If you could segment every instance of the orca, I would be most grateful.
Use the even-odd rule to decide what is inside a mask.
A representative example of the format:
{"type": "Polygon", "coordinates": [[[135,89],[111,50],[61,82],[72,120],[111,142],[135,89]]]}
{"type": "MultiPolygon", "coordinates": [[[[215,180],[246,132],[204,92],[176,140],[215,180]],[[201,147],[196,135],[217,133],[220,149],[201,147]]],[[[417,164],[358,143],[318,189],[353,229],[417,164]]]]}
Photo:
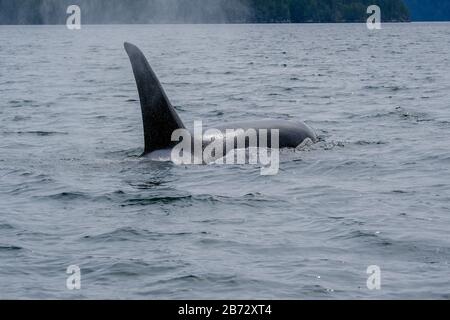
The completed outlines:
{"type": "MultiPolygon", "coordinates": [[[[185,126],[170,102],[162,86],[143,53],[139,48],[132,44],[126,42],[124,46],[131,62],[132,68],[136,82],[140,100],[143,121],[144,137],[145,144],[143,156],[151,154],[159,154],[165,150],[170,150],[174,148],[178,142],[172,140],[172,134],[179,129],[185,129],[185,126]]],[[[250,129],[259,130],[266,130],[268,134],[273,130],[279,130],[279,139],[278,148],[296,148],[301,145],[308,139],[314,143],[318,140],[314,130],[302,122],[286,120],[256,120],[236,123],[227,123],[214,128],[222,135],[219,137],[202,137],[201,145],[204,149],[215,139],[225,139],[228,130],[232,129],[237,130],[237,135],[244,134],[246,130],[250,129]]],[[[268,148],[272,148],[270,139],[265,139],[268,148]]],[[[245,147],[248,147],[248,139],[246,139],[245,147]]],[[[238,141],[239,137],[235,135],[236,141],[238,141]]],[[[258,137],[258,148],[259,144],[260,137],[258,137]]],[[[236,142],[234,147],[238,147],[236,142]]]]}

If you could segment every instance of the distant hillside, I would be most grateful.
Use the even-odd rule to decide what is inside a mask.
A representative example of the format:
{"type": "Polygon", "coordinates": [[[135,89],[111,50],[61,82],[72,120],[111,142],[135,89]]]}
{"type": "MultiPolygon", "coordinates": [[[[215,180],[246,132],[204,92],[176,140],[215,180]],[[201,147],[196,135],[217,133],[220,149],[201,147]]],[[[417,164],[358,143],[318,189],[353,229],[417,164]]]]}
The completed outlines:
{"type": "Polygon", "coordinates": [[[293,0],[288,1],[290,10],[290,22],[363,22],[367,20],[367,8],[371,5],[376,5],[380,6],[382,13],[382,21],[400,22],[409,21],[409,13],[407,8],[402,0],[293,0]]]}
{"type": "Polygon", "coordinates": [[[82,10],[82,22],[88,24],[117,23],[209,23],[270,22],[358,22],[367,20],[367,7],[372,4],[378,4],[382,10],[382,20],[387,21],[409,21],[408,11],[402,0],[126,0],[0,0],[0,24],[58,24],[65,23],[66,17],[66,8],[73,3],[80,6],[82,10]]]}
{"type": "Polygon", "coordinates": [[[410,11],[412,20],[417,21],[450,21],[450,0],[404,0],[410,11]]]}

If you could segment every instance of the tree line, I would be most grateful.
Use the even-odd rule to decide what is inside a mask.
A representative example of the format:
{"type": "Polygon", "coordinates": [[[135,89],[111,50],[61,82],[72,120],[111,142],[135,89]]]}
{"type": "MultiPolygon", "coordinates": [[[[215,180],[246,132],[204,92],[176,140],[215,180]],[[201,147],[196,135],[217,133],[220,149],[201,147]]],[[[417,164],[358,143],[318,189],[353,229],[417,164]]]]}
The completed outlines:
{"type": "Polygon", "coordinates": [[[430,0],[426,1],[422,0],[404,0],[409,9],[411,13],[411,18],[417,21],[450,21],[450,0],[430,0]]]}
{"type": "Polygon", "coordinates": [[[370,5],[375,4],[381,7],[383,21],[409,21],[409,12],[403,0],[126,0],[0,0],[0,24],[58,24],[65,23],[66,17],[66,8],[70,5],[75,4],[80,6],[82,10],[83,23],[99,24],[104,23],[265,23],[288,22],[298,23],[309,22],[361,22],[367,19],[366,9],[370,5]]]}

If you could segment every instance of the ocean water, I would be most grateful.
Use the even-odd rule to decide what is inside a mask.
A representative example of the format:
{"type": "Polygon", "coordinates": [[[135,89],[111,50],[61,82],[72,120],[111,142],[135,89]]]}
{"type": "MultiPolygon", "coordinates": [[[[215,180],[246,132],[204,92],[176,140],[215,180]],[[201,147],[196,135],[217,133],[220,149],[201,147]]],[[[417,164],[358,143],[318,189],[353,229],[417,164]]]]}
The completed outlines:
{"type": "Polygon", "coordinates": [[[434,24],[384,24],[382,30],[368,31],[364,24],[282,25],[179,25],[85,26],[79,31],[69,31],[63,26],[0,26],[0,298],[80,299],[265,298],[301,299],[450,298],[450,23],[434,24]],[[122,45],[125,40],[134,43],[143,49],[185,124],[191,128],[195,119],[212,126],[227,122],[268,118],[300,120],[313,127],[321,138],[317,144],[297,150],[282,150],[278,176],[260,176],[260,167],[248,165],[215,165],[181,166],[139,157],[143,146],[142,124],[137,92],[130,64],[122,45]],[[381,269],[381,289],[368,290],[366,269],[374,264],[381,269]],[[77,265],[81,270],[81,290],[67,290],[68,266],[77,265]]]}

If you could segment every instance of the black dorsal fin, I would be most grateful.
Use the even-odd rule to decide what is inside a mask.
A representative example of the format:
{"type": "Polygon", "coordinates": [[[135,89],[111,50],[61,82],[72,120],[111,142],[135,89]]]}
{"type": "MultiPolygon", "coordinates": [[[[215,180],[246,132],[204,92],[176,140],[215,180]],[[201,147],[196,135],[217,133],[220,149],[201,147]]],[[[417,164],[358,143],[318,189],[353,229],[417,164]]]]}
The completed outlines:
{"type": "Polygon", "coordinates": [[[172,134],[175,130],[185,128],[183,124],[166,95],[159,81],[141,50],[134,45],[125,42],[124,46],[131,62],[139,94],[142,112],[145,143],[145,149],[144,154],[157,150],[166,149],[174,146],[174,142],[171,141],[172,134]]]}

